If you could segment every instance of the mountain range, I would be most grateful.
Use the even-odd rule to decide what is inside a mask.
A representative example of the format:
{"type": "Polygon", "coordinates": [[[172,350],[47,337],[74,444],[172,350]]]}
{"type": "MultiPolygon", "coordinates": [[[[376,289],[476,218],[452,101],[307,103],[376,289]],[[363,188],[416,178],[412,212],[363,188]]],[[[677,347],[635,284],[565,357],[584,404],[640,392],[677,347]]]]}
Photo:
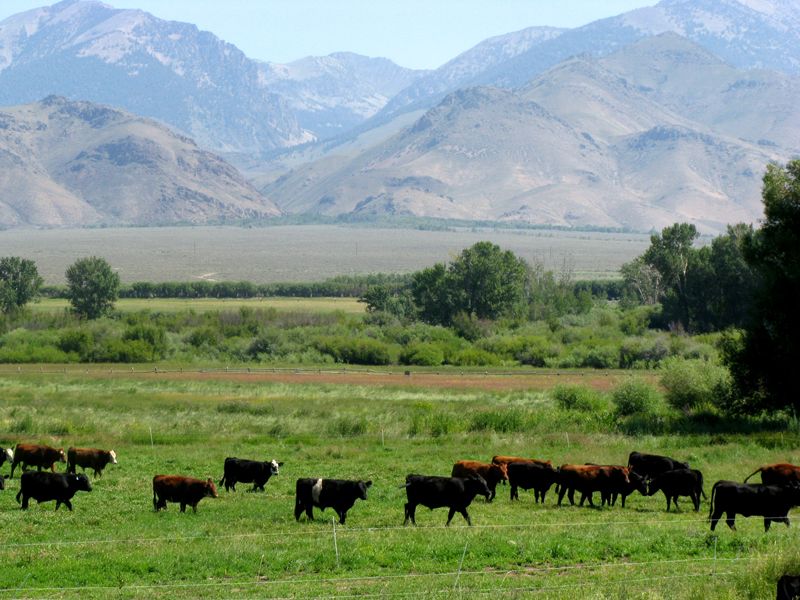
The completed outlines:
{"type": "Polygon", "coordinates": [[[182,221],[203,222],[213,219],[270,218],[284,213],[252,187],[239,172],[218,156],[199,148],[191,139],[176,133],[155,121],[138,117],[126,111],[93,103],[71,101],[59,96],[51,96],[40,102],[0,110],[0,223],[4,226],[67,227],[109,225],[152,225],[182,221]]]}
{"type": "MultiPolygon", "coordinates": [[[[249,58],[232,45],[187,23],[160,20],[140,10],[119,10],[96,1],[65,0],[54,5],[20,13],[0,22],[0,107],[9,123],[57,104],[82,101],[97,108],[155,119],[153,147],[161,147],[167,132],[230,160],[271,198],[267,200],[240,178],[205,219],[286,212],[404,214],[485,218],[557,225],[602,225],[645,229],[684,218],[716,232],[728,221],[758,219],[759,176],[768,160],[785,160],[798,152],[798,115],[793,106],[800,69],[800,6],[795,0],[668,0],[574,29],[533,27],[488,39],[430,72],[403,68],[389,60],[342,52],[280,64],[249,58]]],[[[169,205],[157,216],[138,204],[129,210],[108,207],[95,196],[104,183],[64,175],[57,159],[0,174],[40,204],[52,204],[39,217],[2,197],[11,209],[0,214],[0,224],[49,226],[204,219],[196,210],[169,205]],[[72,204],[59,213],[56,199],[71,197],[72,204]],[[20,172],[33,178],[19,187],[20,172]]],[[[18,165],[18,153],[6,136],[7,164],[18,165]]],[[[27,129],[24,143],[33,148],[42,143],[27,129]]],[[[63,131],[82,132],[80,118],[63,131]]],[[[108,168],[101,173],[113,181],[120,171],[108,168]]],[[[92,141],[78,136],[73,145],[83,148],[92,141]]],[[[164,173],[183,173],[156,160],[164,173]]],[[[199,177],[206,186],[216,167],[199,177]]],[[[127,197],[152,197],[151,189],[127,197]]],[[[220,161],[231,180],[236,171],[220,161]]],[[[69,141],[58,142],[64,157],[69,141]]]]}

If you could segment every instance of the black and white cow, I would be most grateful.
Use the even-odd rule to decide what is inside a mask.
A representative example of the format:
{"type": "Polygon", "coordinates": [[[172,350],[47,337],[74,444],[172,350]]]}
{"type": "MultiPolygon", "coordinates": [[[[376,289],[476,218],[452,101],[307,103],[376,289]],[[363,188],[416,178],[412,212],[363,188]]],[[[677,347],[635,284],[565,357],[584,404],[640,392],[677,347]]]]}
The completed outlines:
{"type": "Polygon", "coordinates": [[[278,475],[280,466],[284,464],[283,462],[276,462],[275,460],[262,462],[232,457],[227,457],[224,463],[224,474],[219,484],[221,486],[225,486],[226,492],[230,489],[235,490],[236,483],[254,483],[253,492],[259,489],[263,492],[265,485],[272,475],[278,475]]]}
{"type": "Polygon", "coordinates": [[[511,488],[511,500],[519,499],[518,488],[521,488],[525,490],[534,489],[535,501],[544,503],[545,495],[552,485],[558,482],[559,471],[548,464],[539,464],[523,462],[512,462],[507,465],[507,469],[509,484],[511,488]]]}
{"type": "Polygon", "coordinates": [[[491,497],[491,492],[485,480],[479,475],[472,475],[466,478],[452,477],[427,476],[409,473],[406,477],[406,483],[399,488],[405,488],[408,501],[405,505],[405,525],[410,519],[415,526],[415,511],[417,506],[422,505],[431,509],[442,507],[450,508],[446,525],[448,526],[456,512],[460,512],[469,525],[472,525],[467,509],[476,495],[483,495],[487,500],[491,497]]]}
{"type": "Polygon", "coordinates": [[[324,511],[325,508],[333,508],[339,517],[340,524],[344,524],[348,510],[352,507],[357,499],[367,500],[367,489],[372,486],[372,481],[357,481],[330,479],[301,478],[296,481],[296,494],[295,517],[298,521],[304,510],[309,520],[314,520],[313,513],[313,507],[317,507],[324,511]]]}
{"type": "Polygon", "coordinates": [[[77,474],[55,473],[44,471],[38,471],[26,470],[21,476],[21,488],[16,497],[18,504],[22,496],[21,507],[24,510],[28,508],[29,499],[32,498],[39,503],[56,500],[56,511],[63,502],[71,512],[72,510],[71,500],[77,491],[83,491],[92,492],[92,487],[88,477],[85,473],[77,474]]]}
{"type": "Polygon", "coordinates": [[[6,462],[13,465],[13,449],[0,448],[0,467],[6,462]]]}
{"type": "Polygon", "coordinates": [[[670,502],[673,501],[678,510],[678,496],[689,496],[694,504],[695,513],[699,511],[700,501],[700,496],[707,497],[703,489],[703,474],[697,469],[676,469],[665,473],[648,482],[648,491],[646,495],[651,496],[661,490],[667,498],[667,512],[670,508],[670,502]]]}
{"type": "Polygon", "coordinates": [[[793,506],[800,505],[800,484],[794,483],[783,485],[748,484],[729,481],[719,481],[714,484],[711,497],[709,517],[711,521],[711,532],[714,530],[722,514],[727,513],[726,521],[730,528],[735,531],[735,517],[737,513],[747,517],[756,515],[764,517],[765,532],[769,530],[772,521],[783,522],[789,528],[788,512],[793,506]]]}
{"type": "Polygon", "coordinates": [[[629,457],[628,466],[642,477],[652,479],[659,476],[668,471],[679,469],[690,469],[688,462],[683,462],[664,456],[647,454],[634,451],[630,453],[629,457]]]}

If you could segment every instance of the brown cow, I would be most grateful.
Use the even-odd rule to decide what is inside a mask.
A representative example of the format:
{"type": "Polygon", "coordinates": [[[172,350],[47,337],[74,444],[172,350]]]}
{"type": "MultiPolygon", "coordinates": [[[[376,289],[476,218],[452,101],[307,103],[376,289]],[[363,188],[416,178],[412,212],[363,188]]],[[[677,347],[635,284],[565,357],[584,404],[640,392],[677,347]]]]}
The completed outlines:
{"type": "Polygon", "coordinates": [[[32,467],[36,466],[39,472],[43,468],[50,468],[55,474],[55,462],[66,462],[65,455],[63,449],[56,449],[52,447],[43,445],[18,443],[15,449],[10,477],[13,478],[15,467],[21,463],[23,472],[28,467],[32,467]]]}
{"type": "Polygon", "coordinates": [[[504,456],[495,455],[492,459],[492,464],[502,465],[503,464],[507,465],[513,462],[518,462],[543,465],[553,467],[551,459],[546,461],[541,460],[524,458],[504,456]]]}
{"type": "Polygon", "coordinates": [[[80,466],[85,473],[87,468],[93,469],[95,477],[102,476],[102,470],[109,464],[117,464],[116,454],[113,450],[109,451],[98,449],[87,449],[70,447],[67,452],[67,473],[76,473],[76,466],[80,466]]]}
{"type": "Polygon", "coordinates": [[[508,478],[507,469],[507,465],[488,464],[475,461],[463,460],[455,463],[452,470],[451,477],[456,477],[465,478],[474,475],[480,475],[486,482],[491,494],[487,501],[491,502],[494,498],[496,494],[496,484],[501,481],[505,484],[505,482],[508,478]]]}
{"type": "Polygon", "coordinates": [[[574,492],[578,490],[582,494],[580,505],[588,498],[590,506],[594,507],[592,494],[599,491],[601,495],[601,503],[610,502],[611,494],[618,492],[630,483],[629,474],[631,470],[627,467],[604,465],[574,465],[564,464],[559,469],[558,484],[560,488],[558,503],[559,507],[565,494],[567,494],[571,504],[574,505],[574,492]]]}
{"type": "Polygon", "coordinates": [[[153,479],[153,501],[154,507],[157,512],[162,508],[166,509],[167,501],[179,503],[181,507],[181,512],[185,512],[186,505],[191,506],[196,514],[197,506],[200,500],[206,497],[218,498],[215,485],[210,477],[205,481],[183,476],[157,475],[153,479]]]}
{"type": "Polygon", "coordinates": [[[761,472],[762,484],[767,485],[785,485],[794,482],[800,483],[800,467],[787,463],[779,463],[771,465],[765,466],[758,469],[744,480],[745,484],[749,478],[761,472]]]}

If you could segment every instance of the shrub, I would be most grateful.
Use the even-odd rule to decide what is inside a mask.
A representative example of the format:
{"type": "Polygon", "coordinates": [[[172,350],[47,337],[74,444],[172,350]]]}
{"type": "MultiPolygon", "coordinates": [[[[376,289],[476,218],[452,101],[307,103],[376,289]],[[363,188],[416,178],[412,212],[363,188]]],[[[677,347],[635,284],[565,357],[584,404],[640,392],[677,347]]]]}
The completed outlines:
{"type": "Polygon", "coordinates": [[[444,353],[438,344],[426,343],[424,342],[411,345],[405,348],[400,354],[400,363],[407,365],[432,366],[440,366],[444,361],[444,353]]]}
{"type": "MultiPolygon", "coordinates": [[[[125,343],[140,342],[150,347],[150,359],[146,362],[163,358],[167,350],[167,343],[166,330],[163,328],[145,324],[140,324],[127,327],[123,333],[121,340],[125,343]]],[[[123,362],[138,362],[136,361],[120,361],[123,362]]],[[[140,344],[134,344],[137,348],[140,344]]],[[[133,352],[138,352],[141,350],[136,350],[133,352]]]]}
{"type": "Polygon", "coordinates": [[[519,432],[525,430],[525,416],[521,411],[512,409],[506,410],[486,410],[475,413],[471,416],[469,427],[469,431],[492,431],[500,433],[519,432]]]}
{"type": "Polygon", "coordinates": [[[94,345],[94,338],[90,332],[82,329],[72,329],[64,329],[59,336],[58,346],[61,351],[68,353],[75,353],[83,359],[88,357],[94,345]]]}
{"type": "Polygon", "coordinates": [[[653,413],[657,407],[659,399],[659,393],[653,386],[637,378],[628,377],[611,391],[613,401],[617,414],[624,416],[653,413]]]}
{"type": "Polygon", "coordinates": [[[704,405],[725,405],[732,391],[732,381],[730,373],[727,368],[714,361],[687,359],[680,357],[672,357],[665,360],[663,364],[663,372],[660,378],[660,384],[664,387],[666,400],[673,407],[677,409],[695,408],[704,405]]]}
{"type": "Polygon", "coordinates": [[[340,335],[317,339],[317,348],[322,352],[330,355],[338,362],[350,364],[373,365],[387,365],[391,363],[390,347],[384,342],[370,338],[345,338],[340,335]]]}
{"type": "Polygon", "coordinates": [[[191,345],[198,348],[205,346],[212,347],[217,345],[220,341],[220,337],[216,329],[207,325],[202,325],[204,326],[197,327],[190,335],[186,337],[185,341],[191,345]]]}
{"type": "Polygon", "coordinates": [[[492,353],[482,350],[473,348],[469,348],[461,352],[454,357],[454,364],[460,366],[497,366],[500,362],[499,357],[492,353]]]}
{"type": "Polygon", "coordinates": [[[552,391],[552,396],[555,401],[562,409],[569,410],[599,412],[606,408],[605,404],[599,392],[591,388],[582,385],[568,384],[559,384],[554,387],[552,391]]]}

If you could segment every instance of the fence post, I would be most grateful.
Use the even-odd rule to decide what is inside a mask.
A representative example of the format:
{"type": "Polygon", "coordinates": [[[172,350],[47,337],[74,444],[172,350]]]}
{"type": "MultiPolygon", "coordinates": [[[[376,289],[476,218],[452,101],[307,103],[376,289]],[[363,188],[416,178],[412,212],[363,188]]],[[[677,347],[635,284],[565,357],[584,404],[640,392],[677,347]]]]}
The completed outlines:
{"type": "Polygon", "coordinates": [[[468,539],[465,543],[465,545],[464,550],[462,554],[462,558],[459,567],[456,579],[454,583],[453,590],[455,591],[457,585],[459,580],[460,576],[467,547],[468,541],[468,539]]]}
{"type": "Polygon", "coordinates": [[[337,568],[339,568],[339,560],[338,547],[336,535],[335,524],[335,517],[332,517],[333,533],[334,542],[335,548],[336,560],[337,564],[337,568]]]}

